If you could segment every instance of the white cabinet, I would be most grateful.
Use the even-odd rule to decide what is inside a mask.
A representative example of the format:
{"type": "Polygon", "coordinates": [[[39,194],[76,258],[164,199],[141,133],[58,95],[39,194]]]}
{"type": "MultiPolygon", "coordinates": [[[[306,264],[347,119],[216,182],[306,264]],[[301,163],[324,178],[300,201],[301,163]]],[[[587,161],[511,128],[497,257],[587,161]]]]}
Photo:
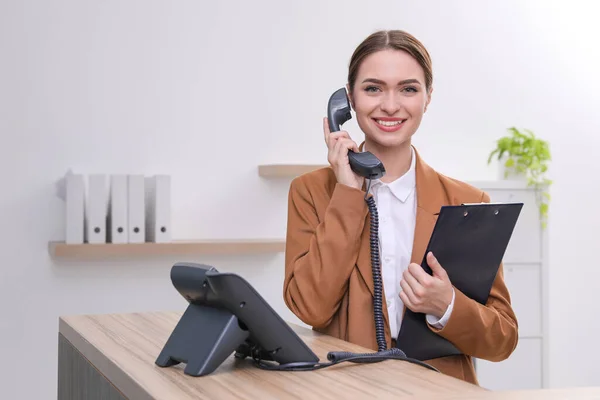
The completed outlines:
{"type": "Polygon", "coordinates": [[[542,337],[542,305],[541,272],[539,264],[510,264],[504,265],[505,277],[505,281],[511,296],[511,302],[517,318],[519,326],[519,336],[529,338],[538,338],[542,337]]]}
{"type": "Polygon", "coordinates": [[[524,181],[491,181],[489,182],[469,182],[473,185],[487,192],[490,196],[492,202],[524,202],[523,208],[504,257],[505,280],[511,296],[511,302],[519,324],[519,341],[515,351],[507,360],[500,362],[492,362],[476,359],[476,369],[480,385],[491,390],[506,390],[535,389],[548,387],[548,317],[547,313],[548,283],[547,228],[542,227],[534,189],[528,187],[524,181]]]}
{"type": "Polygon", "coordinates": [[[511,356],[507,360],[500,362],[491,362],[483,360],[477,360],[477,373],[480,385],[491,390],[516,390],[537,389],[542,388],[542,338],[520,338],[517,347],[511,356]]]}
{"type": "MultiPolygon", "coordinates": [[[[539,263],[542,259],[542,237],[541,222],[536,201],[535,193],[532,189],[526,190],[524,183],[521,183],[522,188],[504,189],[480,188],[489,193],[492,202],[523,202],[524,204],[506,252],[504,259],[504,263],[539,263]]],[[[514,186],[518,186],[519,182],[516,182],[514,186]]],[[[494,183],[490,182],[490,186],[494,183]]]]}

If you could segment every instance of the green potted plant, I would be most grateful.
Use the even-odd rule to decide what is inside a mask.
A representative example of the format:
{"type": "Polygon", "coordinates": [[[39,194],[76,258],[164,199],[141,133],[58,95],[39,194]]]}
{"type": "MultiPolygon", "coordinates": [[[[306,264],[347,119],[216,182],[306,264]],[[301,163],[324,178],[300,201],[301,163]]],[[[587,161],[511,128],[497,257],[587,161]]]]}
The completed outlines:
{"type": "Polygon", "coordinates": [[[543,226],[545,227],[547,218],[550,196],[548,189],[553,182],[545,176],[551,156],[549,146],[546,141],[536,137],[534,133],[526,129],[519,131],[516,127],[507,128],[509,133],[496,141],[496,146],[489,155],[488,160],[488,166],[495,157],[499,161],[503,178],[526,179],[529,186],[536,187],[537,201],[543,226]]]}

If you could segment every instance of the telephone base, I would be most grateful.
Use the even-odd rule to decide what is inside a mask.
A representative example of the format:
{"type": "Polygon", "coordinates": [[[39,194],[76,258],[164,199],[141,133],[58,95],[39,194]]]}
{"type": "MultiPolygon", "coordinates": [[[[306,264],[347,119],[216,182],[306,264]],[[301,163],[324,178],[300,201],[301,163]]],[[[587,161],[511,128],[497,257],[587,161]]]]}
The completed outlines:
{"type": "Polygon", "coordinates": [[[249,332],[241,325],[236,316],[226,310],[194,304],[189,304],[155,362],[159,367],[168,367],[182,363],[187,363],[183,373],[193,376],[202,376],[210,374],[222,364],[231,354],[242,346],[249,336],[249,332]]]}

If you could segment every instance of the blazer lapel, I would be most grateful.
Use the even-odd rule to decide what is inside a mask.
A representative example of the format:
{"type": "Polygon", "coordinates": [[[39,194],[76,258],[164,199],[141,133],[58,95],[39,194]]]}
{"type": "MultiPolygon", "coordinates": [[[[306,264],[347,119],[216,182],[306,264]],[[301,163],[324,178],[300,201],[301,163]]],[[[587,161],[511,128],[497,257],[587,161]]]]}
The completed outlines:
{"type": "Polygon", "coordinates": [[[424,257],[427,246],[437,220],[437,216],[442,206],[448,203],[447,195],[435,171],[423,161],[415,148],[416,162],[416,188],[417,196],[416,219],[411,260],[412,263],[421,264],[424,257]]]}
{"type": "Polygon", "coordinates": [[[371,217],[369,212],[367,211],[361,237],[361,243],[359,249],[357,261],[356,263],[359,271],[367,286],[371,294],[374,295],[374,288],[371,259],[370,236],[371,217]]]}

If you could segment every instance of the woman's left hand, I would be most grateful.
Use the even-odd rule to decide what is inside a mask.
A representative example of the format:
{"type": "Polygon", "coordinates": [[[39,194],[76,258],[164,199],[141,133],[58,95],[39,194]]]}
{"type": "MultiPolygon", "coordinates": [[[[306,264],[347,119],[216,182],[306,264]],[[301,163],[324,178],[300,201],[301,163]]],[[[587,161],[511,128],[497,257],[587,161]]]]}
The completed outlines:
{"type": "Polygon", "coordinates": [[[403,274],[403,278],[400,283],[402,290],[400,293],[400,297],[406,307],[415,312],[430,314],[440,319],[445,313],[452,300],[453,292],[453,287],[446,272],[430,251],[427,256],[427,261],[432,271],[433,275],[426,273],[420,265],[413,263],[410,264],[403,274]]]}

